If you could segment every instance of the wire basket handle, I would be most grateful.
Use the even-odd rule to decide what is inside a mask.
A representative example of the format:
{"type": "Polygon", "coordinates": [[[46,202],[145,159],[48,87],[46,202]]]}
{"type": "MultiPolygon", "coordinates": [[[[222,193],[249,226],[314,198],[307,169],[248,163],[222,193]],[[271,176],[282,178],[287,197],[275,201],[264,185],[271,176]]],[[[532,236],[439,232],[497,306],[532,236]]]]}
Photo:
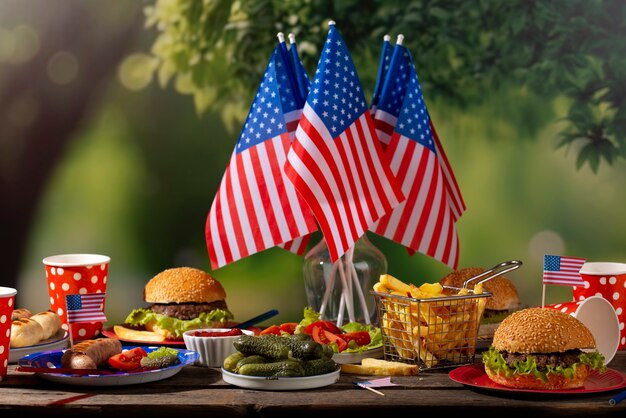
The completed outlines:
{"type": "Polygon", "coordinates": [[[490,269],[468,279],[463,283],[463,288],[467,288],[470,282],[475,280],[482,279],[476,283],[476,285],[481,284],[491,279],[506,273],[514,270],[518,268],[522,265],[522,262],[518,260],[512,260],[510,261],[503,262],[495,266],[490,269]]]}

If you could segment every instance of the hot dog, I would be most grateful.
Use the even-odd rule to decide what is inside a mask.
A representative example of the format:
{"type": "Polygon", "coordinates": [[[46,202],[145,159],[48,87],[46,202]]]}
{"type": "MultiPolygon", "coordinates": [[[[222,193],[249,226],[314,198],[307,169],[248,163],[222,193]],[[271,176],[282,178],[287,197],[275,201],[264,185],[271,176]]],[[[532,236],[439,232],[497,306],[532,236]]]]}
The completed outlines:
{"type": "Polygon", "coordinates": [[[41,325],[35,320],[28,318],[22,318],[12,321],[10,341],[10,348],[16,348],[34,345],[42,340],[44,331],[41,325]]]}
{"type": "Polygon", "coordinates": [[[47,339],[54,335],[61,327],[61,319],[59,315],[50,311],[46,311],[35,314],[29,318],[36,321],[41,325],[43,329],[43,339],[47,339]]]}
{"type": "Polygon", "coordinates": [[[87,340],[75,344],[72,348],[65,351],[61,359],[61,365],[63,368],[84,369],[95,369],[106,365],[109,357],[122,352],[122,345],[119,339],[113,338],[97,338],[99,339],[87,340]]]}

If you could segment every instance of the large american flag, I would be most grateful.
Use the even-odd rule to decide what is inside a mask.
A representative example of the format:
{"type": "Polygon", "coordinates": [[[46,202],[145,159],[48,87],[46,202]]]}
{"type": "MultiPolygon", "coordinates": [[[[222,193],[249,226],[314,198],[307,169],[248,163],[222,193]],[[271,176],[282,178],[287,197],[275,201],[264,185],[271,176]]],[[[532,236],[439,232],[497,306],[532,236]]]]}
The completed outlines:
{"type": "Polygon", "coordinates": [[[579,272],[582,267],[586,262],[585,258],[551,255],[544,255],[544,260],[543,283],[546,284],[573,286],[584,286],[584,282],[579,272]]]}
{"type": "Polygon", "coordinates": [[[66,312],[67,310],[68,323],[80,323],[89,322],[106,321],[107,319],[104,313],[104,301],[107,293],[95,293],[93,294],[76,294],[66,295],[66,312]]]}
{"type": "Polygon", "coordinates": [[[440,261],[456,269],[459,257],[459,242],[455,224],[465,208],[459,189],[444,152],[433,128],[424,100],[418,78],[410,53],[404,46],[396,44],[392,61],[376,115],[383,111],[395,119],[390,123],[391,133],[386,151],[393,173],[401,183],[406,200],[375,224],[370,230],[405,246],[410,254],[420,252],[440,261]]]}
{"type": "Polygon", "coordinates": [[[285,176],[283,169],[291,144],[290,135],[297,125],[301,114],[293,80],[288,72],[292,70],[287,58],[277,45],[273,52],[258,90],[208,215],[205,232],[207,246],[212,268],[216,269],[263,250],[289,242],[309,234],[317,230],[314,217],[305,202],[285,176]]]}
{"type": "Polygon", "coordinates": [[[383,154],[382,148],[376,134],[355,67],[344,41],[332,23],[315,75],[285,167],[286,174],[311,208],[327,243],[331,260],[336,261],[366,232],[370,225],[396,206],[404,197],[383,154]]]}

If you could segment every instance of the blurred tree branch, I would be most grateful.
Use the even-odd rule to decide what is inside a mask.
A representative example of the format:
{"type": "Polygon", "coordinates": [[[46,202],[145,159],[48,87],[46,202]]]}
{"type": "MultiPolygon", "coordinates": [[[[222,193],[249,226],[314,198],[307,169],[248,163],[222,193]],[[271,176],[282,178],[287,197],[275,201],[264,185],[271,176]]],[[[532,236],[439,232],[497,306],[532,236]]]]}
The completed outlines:
{"type": "MultiPolygon", "coordinates": [[[[197,110],[201,113],[210,107],[222,109],[224,119],[233,119],[233,105],[246,108],[257,85],[278,31],[295,33],[304,63],[309,71],[315,68],[319,47],[327,33],[327,21],[333,18],[349,46],[358,68],[375,68],[383,35],[405,34],[405,45],[412,51],[423,89],[431,100],[441,96],[449,102],[465,106],[479,102],[486,92],[508,83],[524,86],[549,100],[565,96],[571,102],[558,147],[578,147],[577,168],[587,164],[596,173],[602,160],[609,164],[626,156],[625,134],[626,130],[626,43],[626,3],[621,0],[486,0],[469,2],[462,0],[417,0],[402,2],[378,0],[255,0],[156,0],[146,9],[147,27],[158,30],[151,53],[159,60],[155,70],[162,87],[174,79],[178,92],[193,95],[197,110]]],[[[360,73],[364,87],[373,86],[372,75],[360,73]]]]}

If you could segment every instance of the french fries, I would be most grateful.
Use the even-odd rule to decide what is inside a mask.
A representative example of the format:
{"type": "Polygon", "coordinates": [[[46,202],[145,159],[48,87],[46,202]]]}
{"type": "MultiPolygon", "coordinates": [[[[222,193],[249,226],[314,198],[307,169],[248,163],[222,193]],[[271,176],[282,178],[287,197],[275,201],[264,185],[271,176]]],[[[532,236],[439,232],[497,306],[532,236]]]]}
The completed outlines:
{"type": "Polygon", "coordinates": [[[373,287],[374,291],[385,295],[380,295],[381,313],[381,329],[401,359],[423,362],[426,367],[434,367],[444,361],[459,363],[467,362],[474,354],[479,321],[485,309],[486,297],[477,296],[482,293],[482,284],[477,285],[473,290],[461,289],[453,296],[444,294],[442,285],[438,283],[425,283],[419,286],[408,284],[388,274],[382,274],[373,287]]]}

